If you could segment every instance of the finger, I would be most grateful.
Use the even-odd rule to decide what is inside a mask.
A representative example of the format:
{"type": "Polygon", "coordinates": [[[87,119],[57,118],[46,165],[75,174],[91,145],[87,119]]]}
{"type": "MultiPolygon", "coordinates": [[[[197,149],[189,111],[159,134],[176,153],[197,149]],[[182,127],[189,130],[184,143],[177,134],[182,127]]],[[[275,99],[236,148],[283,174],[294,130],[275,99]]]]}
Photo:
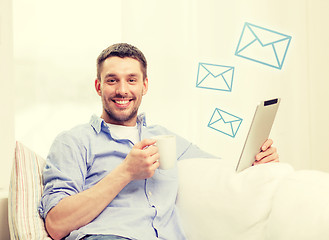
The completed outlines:
{"type": "Polygon", "coordinates": [[[145,153],[150,156],[154,155],[154,154],[158,153],[158,147],[154,145],[152,145],[150,146],[145,149],[145,153]]]}
{"type": "Polygon", "coordinates": [[[272,158],[274,159],[270,158],[265,158],[259,161],[257,161],[256,160],[255,165],[260,164],[262,164],[274,162],[279,162],[278,158],[272,158]]]}
{"type": "Polygon", "coordinates": [[[267,156],[271,155],[272,154],[276,153],[276,151],[277,151],[275,147],[271,147],[269,148],[265,151],[264,152],[260,152],[256,155],[255,159],[258,161],[266,157],[267,156]]]}
{"type": "Polygon", "coordinates": [[[259,152],[255,157],[255,160],[259,161],[260,160],[267,156],[275,153],[276,152],[276,148],[274,147],[272,147],[270,148],[263,152],[264,151],[259,152]]]}
{"type": "Polygon", "coordinates": [[[156,160],[154,160],[154,161],[150,168],[152,171],[155,171],[160,165],[158,156],[157,159],[155,156],[156,160]]]}
{"type": "Polygon", "coordinates": [[[152,176],[157,168],[160,166],[159,159],[159,155],[157,152],[156,154],[152,156],[147,159],[147,172],[149,172],[152,174],[149,176],[152,176]]]}
{"type": "Polygon", "coordinates": [[[279,157],[277,153],[276,152],[273,154],[269,155],[264,158],[260,160],[255,162],[256,165],[259,164],[267,163],[272,162],[279,162],[279,157]]]}
{"type": "Polygon", "coordinates": [[[148,158],[147,162],[151,165],[155,163],[155,162],[159,162],[160,156],[160,154],[159,153],[155,153],[154,155],[148,157],[148,158]]]}
{"type": "Polygon", "coordinates": [[[271,139],[267,139],[264,143],[261,148],[262,151],[264,151],[272,146],[273,142],[273,140],[271,139]]]}
{"type": "Polygon", "coordinates": [[[143,139],[142,141],[135,144],[134,147],[135,148],[140,149],[144,149],[149,146],[153,145],[157,142],[156,141],[155,139],[143,139]]]}

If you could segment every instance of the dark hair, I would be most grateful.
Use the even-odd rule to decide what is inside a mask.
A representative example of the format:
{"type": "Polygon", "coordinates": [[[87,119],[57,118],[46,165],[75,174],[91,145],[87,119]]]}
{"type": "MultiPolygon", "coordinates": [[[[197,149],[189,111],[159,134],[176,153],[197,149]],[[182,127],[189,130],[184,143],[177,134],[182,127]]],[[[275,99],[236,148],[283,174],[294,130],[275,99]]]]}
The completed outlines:
{"type": "Polygon", "coordinates": [[[145,57],[143,53],[136,47],[126,43],[118,43],[112,45],[105,49],[101,52],[97,59],[97,77],[100,81],[101,80],[100,76],[102,69],[103,62],[108,58],[114,56],[122,58],[128,57],[133,58],[140,62],[143,75],[143,79],[146,79],[147,75],[147,62],[145,57]]]}

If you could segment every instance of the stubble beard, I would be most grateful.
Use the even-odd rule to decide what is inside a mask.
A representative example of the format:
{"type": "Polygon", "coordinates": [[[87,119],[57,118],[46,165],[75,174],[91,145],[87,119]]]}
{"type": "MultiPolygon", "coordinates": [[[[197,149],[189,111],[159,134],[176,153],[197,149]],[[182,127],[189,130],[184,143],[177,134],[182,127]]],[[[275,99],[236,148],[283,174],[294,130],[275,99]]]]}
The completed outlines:
{"type": "Polygon", "coordinates": [[[119,123],[123,123],[127,121],[129,121],[137,116],[138,109],[137,111],[137,109],[133,109],[133,110],[129,115],[123,116],[125,115],[121,116],[117,116],[117,115],[113,113],[109,110],[105,108],[104,109],[109,119],[119,123]]]}
{"type": "Polygon", "coordinates": [[[118,123],[123,123],[131,120],[137,116],[138,111],[138,107],[134,107],[131,112],[127,115],[122,115],[116,114],[110,110],[110,109],[104,98],[103,100],[103,108],[106,114],[107,114],[107,118],[112,121],[118,123]]]}

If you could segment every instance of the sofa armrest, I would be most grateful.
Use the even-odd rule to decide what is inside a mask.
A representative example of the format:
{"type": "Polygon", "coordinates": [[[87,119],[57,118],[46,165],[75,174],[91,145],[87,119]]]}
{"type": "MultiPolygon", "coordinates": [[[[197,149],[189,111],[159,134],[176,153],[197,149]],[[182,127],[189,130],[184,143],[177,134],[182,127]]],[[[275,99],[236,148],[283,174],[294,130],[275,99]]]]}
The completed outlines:
{"type": "Polygon", "coordinates": [[[8,222],[8,192],[0,189],[0,239],[3,240],[9,240],[10,238],[8,222]]]}

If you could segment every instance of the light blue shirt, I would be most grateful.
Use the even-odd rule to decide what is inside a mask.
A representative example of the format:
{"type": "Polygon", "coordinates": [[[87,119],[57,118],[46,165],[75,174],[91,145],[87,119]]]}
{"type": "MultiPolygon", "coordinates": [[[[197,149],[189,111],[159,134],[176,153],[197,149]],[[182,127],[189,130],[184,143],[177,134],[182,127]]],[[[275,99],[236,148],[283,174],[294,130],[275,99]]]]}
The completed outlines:
{"type": "MultiPolygon", "coordinates": [[[[89,124],[80,125],[68,131],[61,133],[54,141],[50,149],[43,175],[45,186],[39,209],[40,215],[45,219],[49,210],[65,197],[76,194],[92,187],[122,162],[133,147],[133,143],[127,139],[116,139],[112,136],[108,126],[103,119],[93,115],[89,124]]],[[[88,234],[111,234],[126,237],[131,239],[146,240],[162,239],[171,240],[181,240],[185,239],[184,233],[180,223],[175,203],[178,189],[178,170],[176,165],[173,169],[167,170],[157,169],[153,177],[143,180],[136,180],[129,183],[93,221],[77,230],[73,231],[66,239],[79,239],[88,234]]],[[[184,139],[176,135],[177,149],[177,160],[200,157],[213,157],[184,139]]],[[[138,115],[137,123],[140,139],[149,138],[153,136],[173,133],[160,126],[146,126],[145,115],[138,115]]]]}

